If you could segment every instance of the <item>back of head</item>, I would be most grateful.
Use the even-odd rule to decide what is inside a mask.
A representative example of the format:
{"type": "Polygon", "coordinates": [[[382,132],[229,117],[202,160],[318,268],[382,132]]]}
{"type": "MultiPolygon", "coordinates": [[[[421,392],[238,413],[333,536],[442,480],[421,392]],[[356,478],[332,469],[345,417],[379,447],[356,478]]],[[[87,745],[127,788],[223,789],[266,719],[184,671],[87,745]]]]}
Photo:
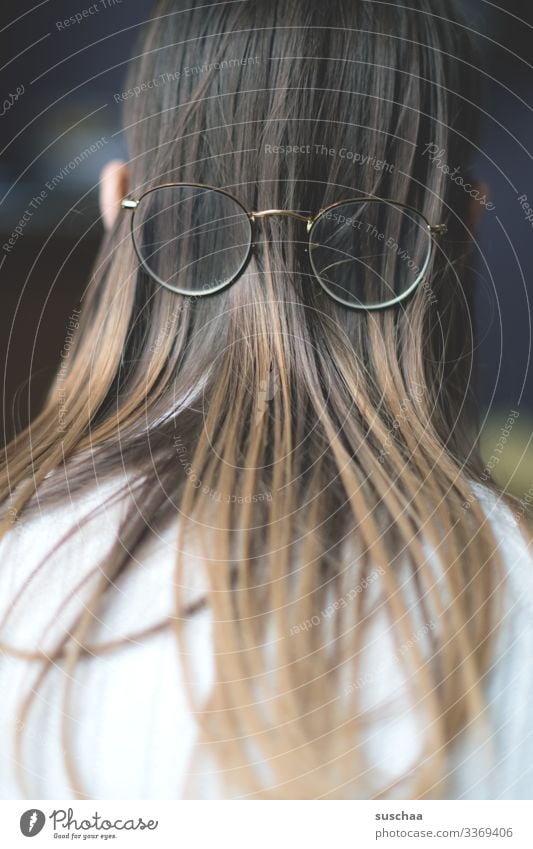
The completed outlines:
{"type": "MultiPolygon", "coordinates": [[[[257,220],[254,254],[238,281],[212,296],[191,298],[164,289],[140,266],[131,244],[129,215],[121,215],[103,243],[62,388],[68,398],[66,432],[58,438],[53,400],[31,427],[33,466],[44,497],[60,497],[59,486],[45,476],[66,457],[71,491],[92,476],[127,468],[138,480],[142,516],[133,505],[123,541],[109,559],[107,575],[128,568],[128,559],[156,516],[180,521],[181,575],[189,545],[202,544],[218,643],[228,649],[216,661],[220,711],[204,715],[204,734],[237,768],[243,787],[255,783],[244,744],[222,745],[235,716],[241,740],[249,735],[273,766],[273,795],[361,795],[394,792],[364,768],[354,744],[365,720],[360,689],[332,699],[341,667],[356,677],[360,651],[377,610],[386,616],[399,643],[413,632],[415,619],[404,583],[406,574],[414,580],[419,615],[427,622],[443,604],[435,585],[435,565],[442,567],[442,582],[453,604],[440,619],[431,661],[417,645],[402,659],[426,725],[425,764],[403,792],[428,794],[442,776],[444,756],[457,730],[479,711],[481,677],[487,660],[493,541],[469,484],[480,473],[467,415],[472,363],[471,284],[466,268],[470,242],[467,196],[428,156],[428,149],[444,151],[448,162],[465,165],[476,143],[476,88],[466,30],[450,1],[420,0],[416,4],[359,0],[236,0],[211,4],[160,0],[130,66],[123,116],[132,198],[164,182],[194,182],[227,190],[249,210],[292,210],[311,216],[330,204],[356,196],[389,199],[420,211],[430,223],[446,222],[449,236],[436,245],[423,285],[392,309],[371,312],[347,308],[324,292],[309,268],[305,228],[299,219],[275,214],[257,220]],[[343,599],[371,575],[379,575],[379,593],[355,593],[335,608],[334,641],[320,614],[331,600],[343,599]],[[268,665],[261,648],[266,633],[275,647],[271,690],[262,676],[268,665]],[[293,629],[316,618],[322,627],[293,629]],[[228,696],[227,681],[240,683],[228,696]]],[[[29,435],[21,436],[8,465],[12,483],[25,481],[29,435]]]]}
{"type": "MultiPolygon", "coordinates": [[[[305,230],[300,222],[282,216],[261,219],[255,253],[240,281],[215,296],[191,301],[164,290],[140,269],[130,246],[128,216],[123,216],[102,249],[103,275],[94,290],[104,324],[98,328],[103,344],[109,323],[115,338],[115,371],[121,357],[129,364],[119,377],[119,394],[140,400],[152,375],[163,373],[187,395],[201,384],[204,408],[212,408],[212,393],[218,390],[221,403],[214,418],[234,408],[236,391],[244,429],[257,416],[257,390],[272,378],[303,398],[305,383],[315,381],[327,393],[333,413],[336,391],[345,392],[351,418],[366,419],[365,409],[380,410],[393,421],[397,410],[385,408],[408,397],[419,409],[425,431],[429,422],[454,451],[456,439],[464,439],[464,408],[471,368],[472,332],[470,313],[471,287],[463,266],[469,243],[467,197],[428,156],[428,147],[444,152],[448,162],[466,163],[475,142],[476,91],[468,65],[468,43],[460,24],[448,24],[449,4],[426,2],[409,11],[393,3],[350,2],[277,4],[251,1],[202,5],[159,3],[130,68],[129,89],[150,88],[124,102],[132,197],[163,182],[188,181],[228,189],[249,210],[283,209],[316,212],[327,205],[357,195],[391,199],[418,209],[431,222],[446,222],[450,230],[445,245],[438,244],[426,282],[395,310],[378,313],[356,312],[334,302],[314,281],[304,247],[305,230]]],[[[157,421],[173,404],[167,395],[147,413],[157,421]]],[[[297,412],[297,405],[287,397],[287,416],[297,412]]],[[[217,278],[217,257],[213,257],[213,278],[217,278]]]]}

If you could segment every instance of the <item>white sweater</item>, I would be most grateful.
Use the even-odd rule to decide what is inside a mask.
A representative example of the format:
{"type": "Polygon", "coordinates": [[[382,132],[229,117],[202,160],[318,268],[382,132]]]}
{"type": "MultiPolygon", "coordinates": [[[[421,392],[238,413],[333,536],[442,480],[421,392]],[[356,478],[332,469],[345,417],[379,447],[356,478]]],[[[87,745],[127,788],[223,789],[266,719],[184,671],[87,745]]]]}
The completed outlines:
{"type": "MultiPolygon", "coordinates": [[[[176,638],[169,628],[141,642],[79,664],[73,689],[71,741],[82,783],[92,799],[180,799],[185,792],[186,775],[197,732],[186,698],[176,638]]],[[[509,579],[506,618],[486,687],[492,749],[465,734],[450,765],[452,798],[533,798],[533,559],[511,513],[488,492],[478,491],[504,556],[509,579]]],[[[17,524],[0,545],[0,620],[5,616],[18,590],[25,586],[24,593],[0,631],[0,639],[22,649],[50,648],[94,584],[91,570],[115,539],[120,508],[114,507],[85,525],[32,577],[32,572],[63,535],[114,487],[109,485],[65,508],[54,509],[17,524]],[[43,630],[69,591],[75,590],[70,606],[58,615],[43,640],[43,630]],[[82,576],[89,576],[85,586],[77,587],[82,576]]],[[[135,565],[120,579],[95,640],[106,641],[132,633],[172,615],[175,550],[174,534],[156,534],[137,554],[135,565]]],[[[63,765],[61,736],[64,671],[56,664],[39,691],[25,730],[23,766],[30,798],[68,799],[73,797],[63,765]]],[[[15,733],[19,704],[38,674],[38,664],[3,656],[0,660],[0,722],[3,743],[0,764],[0,797],[21,798],[23,794],[16,778],[15,733]]],[[[390,777],[407,769],[419,746],[415,717],[407,715],[391,720],[367,741],[374,764],[390,777]]],[[[213,676],[210,614],[206,608],[191,618],[189,643],[194,651],[195,687],[207,695],[213,676]]],[[[384,632],[367,664],[369,669],[388,661],[391,673],[381,677],[393,684],[397,665],[387,647],[388,635],[384,632]]],[[[208,766],[200,783],[202,797],[217,798],[221,795],[215,766],[208,766]]],[[[200,566],[191,559],[191,577],[186,596],[192,600],[201,595],[200,566]]]]}

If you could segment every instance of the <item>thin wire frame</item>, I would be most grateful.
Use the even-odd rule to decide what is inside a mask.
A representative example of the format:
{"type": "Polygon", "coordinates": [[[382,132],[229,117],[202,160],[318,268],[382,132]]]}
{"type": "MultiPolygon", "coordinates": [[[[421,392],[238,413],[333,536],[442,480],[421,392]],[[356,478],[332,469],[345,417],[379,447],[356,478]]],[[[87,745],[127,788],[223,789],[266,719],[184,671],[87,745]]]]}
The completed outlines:
{"type": "Polygon", "coordinates": [[[253,252],[255,241],[256,220],[271,215],[289,216],[305,223],[308,235],[308,252],[310,265],[314,276],[328,296],[350,309],[365,311],[373,311],[386,309],[399,303],[412,294],[424,279],[432,257],[434,245],[433,237],[447,234],[447,226],[443,224],[432,225],[423,213],[409,205],[392,199],[372,197],[358,197],[341,200],[322,208],[312,217],[293,210],[271,209],[250,212],[231,192],[206,184],[189,182],[171,182],[157,185],[145,191],[137,198],[124,198],[121,202],[121,208],[132,212],[130,229],[135,253],[142,267],[159,284],[171,291],[189,297],[202,297],[214,294],[232,285],[244,272],[253,252]],[[381,203],[409,211],[418,217],[428,233],[428,250],[418,276],[406,291],[391,299],[382,303],[369,305],[353,303],[331,292],[316,270],[312,258],[312,234],[314,226],[331,210],[349,204],[362,204],[381,203]],[[229,279],[209,289],[195,292],[171,285],[159,277],[148,265],[137,243],[135,235],[135,213],[142,200],[154,192],[164,188],[196,188],[216,192],[232,200],[245,214],[249,223],[249,245],[240,266],[229,279]]]}

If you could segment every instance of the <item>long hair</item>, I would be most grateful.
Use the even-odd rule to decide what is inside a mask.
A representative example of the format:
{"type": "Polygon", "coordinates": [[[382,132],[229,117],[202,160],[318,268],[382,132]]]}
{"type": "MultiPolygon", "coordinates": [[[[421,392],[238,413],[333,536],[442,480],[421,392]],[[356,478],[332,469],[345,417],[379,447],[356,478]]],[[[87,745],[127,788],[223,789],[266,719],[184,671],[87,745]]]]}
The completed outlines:
{"type": "MultiPolygon", "coordinates": [[[[192,298],[169,292],[144,272],[132,250],[128,213],[121,215],[103,240],[68,357],[40,415],[6,448],[2,482],[6,505],[5,529],[38,502],[41,510],[125,472],[125,516],[110,554],[94,567],[99,583],[52,653],[30,655],[40,664],[39,681],[60,662],[68,677],[82,656],[97,664],[99,652],[125,650],[123,640],[95,647],[94,627],[118,577],[134,566],[135,554],[156,521],[175,526],[178,538],[173,619],[130,638],[147,639],[160,628],[175,628],[187,681],[194,678],[187,647],[188,623],[197,612],[183,601],[191,553],[200,551],[206,585],[203,601],[213,621],[214,685],[206,701],[191,686],[189,695],[206,749],[218,760],[226,794],[272,797],[429,797],[444,793],[448,759],[459,732],[481,721],[484,705],[482,680],[490,661],[501,571],[496,544],[472,484],[482,479],[471,401],[473,336],[469,266],[472,246],[466,193],[426,153],[431,144],[453,165],[465,166],[476,143],[476,75],[466,29],[449,2],[419,0],[415,7],[363,0],[249,0],[205,4],[159,0],[137,46],[125,87],[124,124],[132,197],[162,182],[191,181],[228,189],[250,210],[287,209],[313,212],[353,194],[394,199],[418,208],[430,222],[447,222],[449,235],[437,245],[424,285],[398,307],[373,313],[349,310],[326,295],[310,271],[299,220],[272,216],[262,219],[253,258],[240,280],[215,296],[192,298]],[[368,695],[377,684],[365,677],[365,651],[381,622],[407,689],[407,705],[419,717],[420,759],[408,774],[387,782],[373,764],[363,740],[394,704],[378,704],[368,695]],[[64,398],[58,427],[57,387],[64,398]]],[[[70,781],[78,797],[85,794],[67,750],[70,781]]]]}

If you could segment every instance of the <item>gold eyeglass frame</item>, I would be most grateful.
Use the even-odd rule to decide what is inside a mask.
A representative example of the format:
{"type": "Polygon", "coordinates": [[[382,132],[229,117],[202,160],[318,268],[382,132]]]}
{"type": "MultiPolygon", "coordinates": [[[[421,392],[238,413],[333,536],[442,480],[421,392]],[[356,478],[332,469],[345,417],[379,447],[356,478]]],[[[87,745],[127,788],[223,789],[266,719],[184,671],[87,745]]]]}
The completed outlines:
{"type": "Polygon", "coordinates": [[[145,191],[136,199],[126,197],[121,200],[121,208],[132,212],[130,229],[135,252],[141,265],[148,274],[167,290],[189,297],[199,297],[212,295],[232,285],[243,273],[252,255],[255,244],[255,229],[257,220],[272,215],[288,216],[305,223],[309,238],[308,249],[309,260],[313,274],[325,292],[336,301],[351,309],[366,311],[382,310],[399,303],[412,294],[424,278],[432,257],[434,245],[432,237],[445,235],[448,229],[445,224],[431,225],[427,218],[416,208],[404,203],[385,198],[359,196],[338,201],[321,209],[313,216],[305,215],[294,210],[271,209],[250,212],[231,192],[210,185],[183,181],[159,184],[145,191]],[[346,300],[330,291],[315,268],[312,260],[311,241],[313,227],[324,215],[341,206],[355,203],[383,203],[412,212],[417,215],[426,226],[429,237],[427,254],[418,276],[405,292],[390,300],[379,304],[355,304],[346,300]],[[142,200],[155,191],[174,187],[186,187],[203,189],[224,195],[233,201],[245,214],[249,223],[249,235],[250,243],[245,257],[236,273],[229,279],[208,290],[193,292],[171,285],[158,277],[146,262],[137,244],[134,230],[135,212],[142,200]]]}

